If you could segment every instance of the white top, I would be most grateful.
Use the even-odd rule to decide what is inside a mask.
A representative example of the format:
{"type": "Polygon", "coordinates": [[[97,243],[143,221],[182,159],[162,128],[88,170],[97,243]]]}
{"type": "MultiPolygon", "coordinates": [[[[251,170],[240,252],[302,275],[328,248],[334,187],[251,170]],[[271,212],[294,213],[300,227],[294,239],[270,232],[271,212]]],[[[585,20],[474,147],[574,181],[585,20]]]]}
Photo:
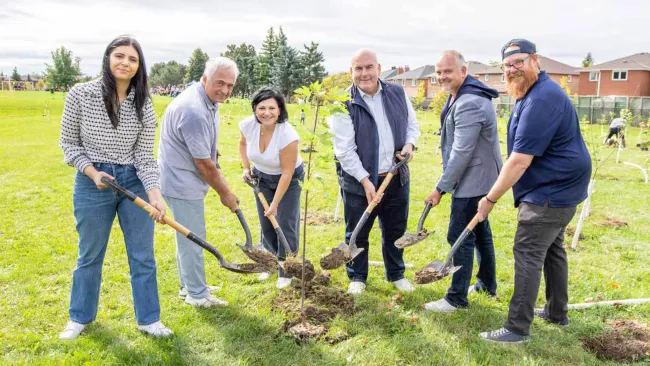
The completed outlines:
{"type": "MultiPolygon", "coordinates": [[[[239,122],[239,127],[247,143],[247,157],[254,165],[256,169],[266,174],[273,175],[277,175],[282,173],[279,154],[281,150],[294,141],[300,141],[299,135],[291,125],[287,122],[276,124],[274,131],[268,146],[264,152],[260,153],[259,146],[261,125],[257,121],[253,115],[239,122]]],[[[296,168],[303,163],[300,154],[297,155],[296,168]]]]}
{"type": "MultiPolygon", "coordinates": [[[[350,115],[340,113],[328,118],[330,131],[333,135],[334,152],[343,169],[359,181],[370,175],[364,168],[356,152],[357,148],[355,141],[354,127],[350,115]]],[[[368,106],[377,126],[379,145],[379,159],[378,173],[387,173],[393,164],[395,148],[393,134],[386,116],[382,100],[382,89],[380,82],[376,95],[371,96],[359,90],[362,97],[368,106]]],[[[405,92],[406,101],[408,112],[408,120],[405,144],[412,143],[414,147],[420,135],[420,129],[411,102],[405,92]]]]}
{"type": "Polygon", "coordinates": [[[610,128],[618,128],[624,126],[626,122],[626,120],[622,118],[614,118],[610,125],[610,128]]]}

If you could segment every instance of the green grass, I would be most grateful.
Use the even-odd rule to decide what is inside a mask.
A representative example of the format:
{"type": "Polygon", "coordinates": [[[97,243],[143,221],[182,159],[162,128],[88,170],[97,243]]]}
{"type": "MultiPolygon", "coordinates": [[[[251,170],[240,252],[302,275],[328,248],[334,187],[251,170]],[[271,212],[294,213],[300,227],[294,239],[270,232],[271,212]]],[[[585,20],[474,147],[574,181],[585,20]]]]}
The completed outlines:
{"type": "MultiPolygon", "coordinates": [[[[282,333],[283,316],[271,310],[271,302],[277,294],[273,279],[260,284],[254,276],[241,276],[221,269],[214,258],[206,254],[206,271],[209,283],[223,286],[216,295],[231,303],[226,309],[198,310],[183,304],[176,296],[178,285],[172,228],[156,225],[155,248],[163,322],[175,331],[175,336],[164,340],[153,339],[138,333],[132,308],[127,261],[121,232],[116,222],[108,247],[104,268],[98,318],[76,342],[59,342],[58,335],[67,321],[72,272],[77,254],[77,238],[72,210],[73,168],[66,166],[58,142],[63,96],[36,92],[0,92],[0,263],[0,355],[2,364],[302,364],[360,364],[509,365],[608,364],[582,349],[579,339],[604,332],[604,319],[631,318],[647,323],[650,319],[650,305],[598,308],[570,312],[571,326],[565,330],[535,320],[528,345],[507,347],[483,343],[477,333],[501,327],[513,289],[513,258],[511,250],[517,218],[510,193],[501,201],[490,216],[495,238],[499,287],[496,302],[482,295],[470,296],[470,310],[448,315],[421,312],[420,304],[443,297],[450,279],[420,287],[415,293],[406,295],[400,307],[388,308],[395,291],[383,278],[383,267],[372,267],[366,294],[358,299],[355,316],[336,318],[330,332],[350,336],[346,340],[332,345],[324,341],[312,341],[301,347],[282,333]],[[42,117],[46,101],[52,116],[42,117]]],[[[590,297],[603,300],[647,297],[650,292],[650,217],[648,213],[650,185],[643,184],[641,172],[621,164],[615,165],[613,156],[602,167],[596,183],[591,216],[582,229],[586,238],[575,251],[570,252],[570,303],[579,303],[590,297]],[[629,226],[618,229],[599,225],[607,216],[628,222],[629,226]]],[[[220,141],[221,163],[232,189],[241,198],[243,211],[252,227],[254,240],[260,239],[252,192],[240,179],[237,121],[249,113],[249,106],[234,103],[223,106],[220,141]]],[[[430,113],[420,116],[422,135],[412,168],[413,173],[409,229],[413,233],[423,205],[422,201],[442,172],[440,156],[436,151],[438,119],[430,113]]],[[[235,216],[221,206],[214,191],[207,198],[208,241],[215,244],[231,262],[247,261],[243,253],[234,245],[244,241],[235,216]]],[[[425,242],[408,249],[404,259],[416,267],[405,274],[412,280],[415,270],[436,258],[444,258],[450,246],[445,242],[450,202],[448,197],[431,213],[425,227],[437,232],[425,242]]],[[[307,256],[314,262],[342,240],[345,225],[340,222],[308,227],[307,256]]],[[[312,195],[311,212],[331,217],[335,211],[337,187],[333,166],[327,165],[318,171],[327,184],[312,195]]],[[[601,126],[591,126],[585,134],[587,142],[596,141],[597,157],[603,159],[612,149],[602,147],[601,126]]],[[[631,147],[622,153],[622,160],[648,166],[641,151],[631,147]]],[[[377,229],[372,230],[370,260],[381,260],[377,229]]],[[[348,285],[342,269],[334,271],[333,286],[344,288],[348,285]]],[[[157,96],[154,101],[159,117],[171,99],[157,96]]],[[[628,132],[628,146],[635,146],[640,130],[631,127],[628,132]]],[[[501,121],[501,139],[505,141],[505,121],[501,121]]],[[[543,285],[537,304],[543,304],[543,285]]],[[[298,107],[290,106],[293,117],[298,107]]],[[[303,136],[305,127],[298,127],[303,136]]]]}

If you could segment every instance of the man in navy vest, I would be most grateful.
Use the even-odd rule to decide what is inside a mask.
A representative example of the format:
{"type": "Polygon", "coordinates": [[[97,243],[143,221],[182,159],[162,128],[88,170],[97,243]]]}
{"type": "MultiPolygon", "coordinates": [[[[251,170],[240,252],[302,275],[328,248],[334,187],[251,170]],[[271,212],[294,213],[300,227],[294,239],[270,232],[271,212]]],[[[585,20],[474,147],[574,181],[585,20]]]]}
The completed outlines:
{"type": "Polygon", "coordinates": [[[519,209],[518,223],[514,240],[515,282],[507,320],[501,329],[480,334],[481,339],[499,343],[522,343],[530,338],[530,328],[534,315],[550,323],[566,327],[569,323],[567,315],[568,291],[568,265],[566,253],[563,247],[564,233],[567,225],[575,214],[577,205],[587,198],[587,192],[591,171],[591,158],[582,137],[576,111],[566,93],[540,67],[535,44],[523,39],[514,39],[506,44],[501,50],[508,94],[515,98],[516,102],[508,123],[507,145],[508,157],[497,180],[488,193],[479,203],[478,210],[479,220],[485,220],[496,202],[512,187],[515,204],[519,209]],[[534,309],[539,290],[542,268],[544,273],[547,303],[543,309],[534,309]]]}
{"type": "MultiPolygon", "coordinates": [[[[337,171],[343,199],[346,225],[345,240],[349,242],[350,237],[360,218],[370,202],[375,198],[377,189],[396,160],[403,159],[406,153],[413,155],[414,147],[420,134],[419,128],[411,102],[401,86],[384,82],[378,79],[381,67],[374,52],[361,48],[352,58],[350,72],[354,83],[350,90],[351,100],[345,103],[349,114],[336,114],[329,120],[337,162],[337,171]]],[[[375,208],[356,239],[357,247],[366,249],[347,265],[347,271],[350,282],[348,293],[360,294],[365,290],[368,273],[368,235],[378,216],[382,235],[382,251],[385,267],[385,277],[400,291],[410,292],[415,289],[404,276],[403,250],[395,247],[394,242],[405,233],[407,225],[410,187],[408,166],[404,165],[390,182],[379,205],[375,208]]]]}

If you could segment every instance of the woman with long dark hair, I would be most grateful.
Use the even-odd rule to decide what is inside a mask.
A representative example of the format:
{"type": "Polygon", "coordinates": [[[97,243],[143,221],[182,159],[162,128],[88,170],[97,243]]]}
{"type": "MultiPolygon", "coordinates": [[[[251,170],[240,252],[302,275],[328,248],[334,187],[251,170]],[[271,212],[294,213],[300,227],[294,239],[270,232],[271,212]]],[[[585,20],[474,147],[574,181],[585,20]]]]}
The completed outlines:
{"type": "Polygon", "coordinates": [[[65,329],[60,335],[60,339],[75,339],[97,315],[102,266],[113,222],[116,214],[123,234],[129,263],[132,294],[138,327],[142,332],[155,336],[167,336],[173,333],[160,322],[160,313],[153,246],[154,223],[146,213],[123,196],[112,191],[100,180],[105,177],[132,191],[158,210],[150,217],[162,223],[165,207],[160,190],[159,171],[153,152],[156,124],[156,118],[148,89],[146,68],[142,50],[138,42],[129,36],[120,36],[110,43],[104,53],[101,78],[74,86],[67,95],[61,125],[60,145],[63,149],[65,162],[77,169],[73,192],[73,206],[79,240],[79,253],[73,276],[69,313],[70,319],[65,329]]]}
{"type": "MultiPolygon", "coordinates": [[[[259,188],[269,203],[269,209],[265,210],[260,201],[256,197],[258,214],[262,231],[262,242],[265,248],[278,256],[281,262],[286,256],[285,249],[279,244],[275,231],[267,217],[271,215],[275,215],[293,253],[297,252],[299,243],[300,205],[301,182],[304,178],[303,163],[298,151],[299,143],[299,136],[294,128],[287,122],[288,114],[283,96],[277,91],[271,88],[265,87],[256,92],[252,100],[253,115],[239,122],[240,133],[240,157],[244,168],[243,180],[251,180],[251,161],[254,165],[253,172],[259,179],[259,188]]],[[[279,266],[276,288],[283,288],[290,285],[291,276],[287,276],[279,266]]],[[[270,273],[262,273],[259,278],[263,280],[269,277],[270,273]]]]}

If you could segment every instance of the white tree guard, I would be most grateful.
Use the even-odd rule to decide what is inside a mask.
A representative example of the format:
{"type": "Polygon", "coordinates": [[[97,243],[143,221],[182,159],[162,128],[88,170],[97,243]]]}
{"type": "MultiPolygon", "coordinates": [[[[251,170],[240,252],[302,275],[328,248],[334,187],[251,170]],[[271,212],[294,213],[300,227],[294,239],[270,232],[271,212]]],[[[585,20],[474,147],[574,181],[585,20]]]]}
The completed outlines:
{"type": "Polygon", "coordinates": [[[588,185],[588,196],[586,200],[583,205],[579,219],[576,227],[571,246],[571,249],[575,249],[579,240],[580,233],[585,219],[589,216],[590,212],[590,202],[595,182],[593,178],[588,185]]]}
{"type": "Polygon", "coordinates": [[[639,165],[627,162],[624,162],[625,165],[631,166],[640,169],[644,176],[645,182],[646,185],[648,182],[648,175],[647,170],[640,166],[639,165]]]}
{"type": "Polygon", "coordinates": [[[643,298],[641,299],[632,299],[618,300],[595,302],[588,303],[570,304],[567,306],[569,310],[581,309],[594,307],[599,306],[615,306],[630,305],[650,303],[650,298],[643,298]]]}

